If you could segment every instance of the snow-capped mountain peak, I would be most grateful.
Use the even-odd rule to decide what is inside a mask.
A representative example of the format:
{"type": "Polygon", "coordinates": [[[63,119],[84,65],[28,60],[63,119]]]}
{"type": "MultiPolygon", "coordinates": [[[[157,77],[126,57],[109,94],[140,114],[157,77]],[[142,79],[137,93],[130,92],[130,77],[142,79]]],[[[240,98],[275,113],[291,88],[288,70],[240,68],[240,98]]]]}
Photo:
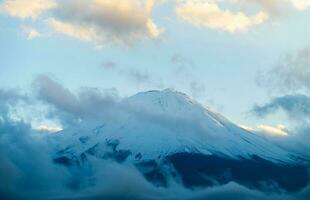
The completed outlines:
{"type": "MultiPolygon", "coordinates": [[[[170,155],[179,152],[190,152],[201,153],[207,155],[219,155],[234,158],[250,158],[253,156],[258,156],[274,162],[290,163],[295,161],[296,156],[274,145],[263,138],[241,128],[220,115],[206,108],[185,94],[169,89],[161,91],[154,91],[142,92],[130,97],[123,99],[119,104],[126,109],[123,115],[116,120],[107,120],[99,123],[95,126],[88,122],[84,122],[77,130],[65,130],[61,132],[59,137],[69,138],[58,148],[63,149],[70,147],[70,152],[78,155],[96,146],[105,146],[108,141],[117,141],[117,149],[132,152],[127,160],[145,159],[147,160],[170,155]]],[[[106,151],[97,147],[97,152],[106,151]]]]}
{"type": "Polygon", "coordinates": [[[178,113],[173,113],[176,112],[188,111],[194,103],[195,104],[197,103],[185,94],[175,91],[171,89],[166,89],[162,91],[155,90],[146,92],[141,92],[124,100],[124,102],[128,103],[134,106],[138,106],[142,109],[149,109],[150,112],[163,112],[173,114],[180,114],[178,113]]]}

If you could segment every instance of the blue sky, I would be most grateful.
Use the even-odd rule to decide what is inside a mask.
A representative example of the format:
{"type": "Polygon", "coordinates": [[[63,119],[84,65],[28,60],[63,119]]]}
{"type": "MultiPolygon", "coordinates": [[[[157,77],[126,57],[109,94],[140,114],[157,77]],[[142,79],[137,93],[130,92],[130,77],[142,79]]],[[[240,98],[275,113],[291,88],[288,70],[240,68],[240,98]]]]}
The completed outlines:
{"type": "MultiPolygon", "coordinates": [[[[260,123],[266,123],[273,127],[279,124],[290,126],[289,118],[277,115],[259,120],[248,113],[256,103],[260,105],[278,96],[299,93],[309,93],[305,82],[292,89],[280,90],[281,80],[274,83],[274,79],[282,79],[273,73],[281,64],[288,65],[295,62],[288,62],[286,57],[297,55],[310,45],[310,2],[306,0],[258,0],[248,1],[238,0],[234,1],[228,0],[163,0],[159,1],[129,0],[120,1],[102,0],[27,0],[2,0],[0,4],[0,85],[4,87],[28,89],[39,74],[47,74],[56,79],[68,88],[76,91],[82,87],[115,88],[123,97],[141,91],[156,89],[172,88],[186,93],[237,123],[255,127],[260,123]]],[[[300,66],[293,74],[298,79],[304,68],[300,66]]],[[[310,59],[310,55],[306,58],[302,54],[295,59],[310,59]]]]}

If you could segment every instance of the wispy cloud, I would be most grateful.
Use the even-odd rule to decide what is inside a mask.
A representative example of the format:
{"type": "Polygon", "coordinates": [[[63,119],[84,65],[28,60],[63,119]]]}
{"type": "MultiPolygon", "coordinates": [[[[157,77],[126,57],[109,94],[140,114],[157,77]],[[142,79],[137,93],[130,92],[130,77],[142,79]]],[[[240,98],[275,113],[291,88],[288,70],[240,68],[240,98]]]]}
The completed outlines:
{"type": "Polygon", "coordinates": [[[111,70],[117,68],[117,64],[115,62],[111,61],[107,61],[107,62],[102,63],[102,65],[101,65],[104,69],[109,70],[111,70]]]}
{"type": "Polygon", "coordinates": [[[278,110],[282,110],[292,119],[296,119],[300,120],[305,119],[310,116],[310,97],[305,95],[285,95],[287,96],[283,96],[272,99],[272,100],[264,105],[261,106],[257,105],[253,108],[253,112],[258,116],[260,117],[264,117],[269,114],[274,113],[278,110]]]}
{"type": "Polygon", "coordinates": [[[41,37],[42,35],[38,30],[32,27],[28,26],[23,26],[22,28],[24,32],[27,36],[27,39],[30,40],[31,40],[41,37]]]}
{"type": "Polygon", "coordinates": [[[100,38],[96,30],[92,28],[88,28],[80,25],[76,25],[74,24],[68,23],[51,18],[52,19],[47,20],[47,24],[55,31],[58,33],[62,33],[63,34],[80,40],[89,42],[92,41],[98,41],[101,39],[100,38]]]}
{"type": "Polygon", "coordinates": [[[261,86],[266,87],[275,91],[279,91],[287,93],[290,92],[294,92],[302,90],[306,90],[310,91],[310,47],[306,47],[294,53],[288,53],[284,56],[269,70],[258,75],[257,79],[257,83],[261,86]]]}
{"type": "Polygon", "coordinates": [[[90,118],[104,115],[108,115],[108,112],[113,109],[116,102],[118,98],[118,94],[112,91],[102,91],[96,88],[85,88],[76,93],[72,92],[72,91],[65,87],[55,80],[45,75],[40,75],[34,82],[34,88],[36,92],[38,99],[54,107],[58,113],[65,112],[71,115],[75,118],[80,118],[82,119],[86,117],[90,118]],[[98,112],[99,108],[106,112],[98,112]]]}

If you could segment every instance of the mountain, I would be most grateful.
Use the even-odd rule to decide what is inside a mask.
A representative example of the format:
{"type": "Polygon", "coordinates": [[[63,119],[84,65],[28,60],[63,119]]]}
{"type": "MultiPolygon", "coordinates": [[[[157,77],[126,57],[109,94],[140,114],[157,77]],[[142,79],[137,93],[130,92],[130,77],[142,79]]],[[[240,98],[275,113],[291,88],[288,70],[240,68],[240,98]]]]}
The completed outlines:
{"type": "Polygon", "coordinates": [[[233,123],[221,115],[200,104],[185,94],[169,89],[161,91],[154,91],[142,92],[124,99],[117,103],[118,107],[112,117],[83,121],[73,129],[62,131],[53,136],[52,140],[55,145],[54,162],[69,168],[77,168],[82,171],[89,166],[89,159],[102,159],[134,165],[145,177],[149,181],[155,185],[168,188],[170,179],[189,188],[200,188],[209,186],[225,184],[231,181],[253,188],[268,190],[274,187],[288,191],[296,191],[306,186],[309,181],[307,168],[309,164],[307,159],[279,147],[260,136],[243,129],[233,123]]]}

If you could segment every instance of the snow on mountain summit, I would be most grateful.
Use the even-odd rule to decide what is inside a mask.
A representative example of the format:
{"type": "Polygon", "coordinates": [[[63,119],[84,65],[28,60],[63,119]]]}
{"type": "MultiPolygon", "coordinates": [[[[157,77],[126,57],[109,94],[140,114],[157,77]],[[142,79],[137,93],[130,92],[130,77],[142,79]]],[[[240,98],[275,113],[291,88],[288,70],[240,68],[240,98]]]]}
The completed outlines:
{"type": "MultiPolygon", "coordinates": [[[[180,119],[184,118],[188,119],[189,118],[196,119],[202,117],[208,117],[210,122],[219,126],[223,126],[222,122],[229,122],[224,117],[211,111],[206,107],[203,106],[193,99],[184,93],[179,92],[172,89],[166,89],[161,91],[157,90],[154,90],[146,92],[141,92],[124,100],[124,102],[138,110],[155,115],[163,115],[166,117],[174,117],[180,119]]],[[[204,122],[207,123],[207,121],[204,122]]]]}
{"type": "Polygon", "coordinates": [[[124,99],[119,103],[122,108],[127,108],[123,115],[117,119],[103,121],[96,125],[90,125],[89,122],[85,122],[76,130],[63,130],[58,137],[67,137],[71,135],[61,146],[61,150],[70,147],[71,154],[80,154],[95,147],[98,154],[103,154],[104,147],[107,141],[116,141],[118,150],[130,151],[129,160],[143,159],[149,160],[167,156],[174,153],[183,152],[201,153],[207,155],[219,155],[236,159],[257,156],[274,162],[289,163],[295,162],[296,156],[274,145],[263,138],[241,128],[220,115],[203,106],[185,94],[170,89],[166,89],[161,91],[154,91],[142,92],[124,99]]]}

